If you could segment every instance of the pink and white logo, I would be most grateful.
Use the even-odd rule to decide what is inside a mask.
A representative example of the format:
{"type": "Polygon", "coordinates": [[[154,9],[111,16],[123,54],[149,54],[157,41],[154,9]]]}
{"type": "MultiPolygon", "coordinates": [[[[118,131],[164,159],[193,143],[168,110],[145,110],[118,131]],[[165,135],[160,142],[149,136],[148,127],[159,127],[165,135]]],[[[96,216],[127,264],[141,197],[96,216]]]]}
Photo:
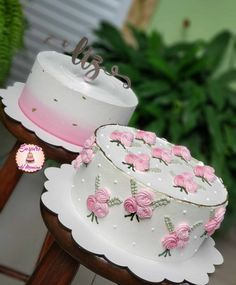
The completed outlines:
{"type": "Polygon", "coordinates": [[[41,170],[43,166],[45,159],[44,153],[41,147],[31,144],[22,144],[18,150],[16,154],[16,161],[18,168],[19,169],[26,172],[35,172],[41,170]]]}

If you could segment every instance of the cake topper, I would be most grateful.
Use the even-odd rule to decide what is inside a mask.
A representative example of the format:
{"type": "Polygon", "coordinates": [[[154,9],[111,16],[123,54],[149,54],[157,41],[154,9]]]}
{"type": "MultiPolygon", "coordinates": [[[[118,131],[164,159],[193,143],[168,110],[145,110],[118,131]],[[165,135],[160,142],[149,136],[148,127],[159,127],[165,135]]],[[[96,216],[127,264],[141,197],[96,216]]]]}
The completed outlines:
{"type": "Polygon", "coordinates": [[[123,79],[125,81],[123,84],[124,88],[128,88],[127,89],[131,87],[131,82],[128,76],[126,76],[119,74],[119,70],[118,66],[115,65],[111,67],[111,69],[110,73],[105,70],[104,66],[100,66],[103,62],[103,58],[101,56],[97,55],[93,55],[93,50],[90,46],[86,51],[88,40],[85,36],[79,42],[72,53],[72,63],[75,65],[81,64],[81,69],[86,70],[91,67],[94,67],[88,71],[85,75],[86,80],[95,80],[98,76],[101,69],[103,69],[107,75],[112,76],[123,79]],[[81,60],[77,60],[78,56],[83,53],[85,53],[84,54],[81,60]],[[91,62],[87,61],[91,58],[92,58],[91,62]]]}

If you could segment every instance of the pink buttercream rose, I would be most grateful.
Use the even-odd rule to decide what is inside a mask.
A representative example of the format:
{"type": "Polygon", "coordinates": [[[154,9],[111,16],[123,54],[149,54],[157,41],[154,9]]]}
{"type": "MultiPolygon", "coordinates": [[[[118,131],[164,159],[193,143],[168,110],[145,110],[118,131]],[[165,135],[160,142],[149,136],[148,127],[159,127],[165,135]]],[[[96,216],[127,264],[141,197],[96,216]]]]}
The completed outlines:
{"type": "Polygon", "coordinates": [[[82,164],[82,159],[80,155],[78,155],[75,160],[72,161],[72,164],[75,169],[79,169],[82,164]]]}
{"type": "Polygon", "coordinates": [[[135,198],[131,197],[127,198],[124,202],[124,207],[127,212],[132,213],[136,213],[137,209],[137,204],[135,198]]]}
{"type": "Polygon", "coordinates": [[[198,186],[196,182],[194,182],[193,178],[194,176],[190,173],[183,173],[174,177],[174,183],[175,187],[179,187],[184,189],[186,192],[193,193],[197,191],[198,186]]]}
{"type": "Polygon", "coordinates": [[[135,159],[133,164],[135,169],[139,171],[147,171],[150,167],[150,159],[148,155],[144,154],[138,154],[140,155],[136,155],[136,159],[135,159]]]}
{"type": "Polygon", "coordinates": [[[107,204],[108,203],[102,203],[96,202],[94,205],[93,209],[93,213],[97,216],[95,217],[101,218],[105,217],[109,212],[109,208],[107,204]]]}
{"type": "Polygon", "coordinates": [[[222,208],[218,208],[215,214],[215,219],[219,225],[219,227],[222,222],[223,221],[226,210],[224,207],[220,207],[222,208]]]}
{"type": "Polygon", "coordinates": [[[135,154],[131,153],[130,153],[126,155],[125,158],[125,162],[129,164],[133,164],[135,160],[136,158],[137,160],[137,156],[135,154]]]}
{"type": "Polygon", "coordinates": [[[187,147],[178,145],[174,145],[176,146],[173,146],[171,150],[172,150],[172,153],[176,156],[180,157],[187,161],[191,160],[191,154],[187,147]]]}
{"type": "Polygon", "coordinates": [[[213,168],[209,166],[201,166],[199,165],[194,167],[194,173],[195,175],[204,179],[208,182],[213,182],[215,180],[216,176],[215,177],[215,172],[214,168],[213,168]]]}
{"type": "Polygon", "coordinates": [[[87,164],[92,161],[92,160],[94,156],[93,150],[91,149],[83,149],[81,153],[80,154],[81,158],[83,163],[87,164]]]}
{"type": "Polygon", "coordinates": [[[213,233],[214,235],[215,230],[219,227],[219,223],[217,222],[215,218],[214,218],[210,220],[205,224],[205,229],[208,235],[211,236],[213,233]]]}
{"type": "Polygon", "coordinates": [[[150,145],[154,145],[156,142],[156,137],[155,133],[139,130],[138,130],[135,135],[136,139],[142,140],[146,143],[150,145]]]}
{"type": "Polygon", "coordinates": [[[102,203],[106,203],[110,198],[110,190],[107,188],[100,188],[96,190],[95,195],[96,198],[98,202],[102,203]]]}
{"type": "Polygon", "coordinates": [[[87,207],[89,211],[93,212],[95,203],[97,202],[95,195],[89,195],[87,199],[87,207]]]}
{"type": "Polygon", "coordinates": [[[157,158],[168,164],[169,163],[171,162],[172,158],[172,154],[170,150],[169,149],[161,148],[153,148],[152,151],[152,157],[157,158]]]}
{"type": "Polygon", "coordinates": [[[136,213],[138,217],[142,219],[146,218],[150,218],[152,216],[152,212],[153,212],[151,207],[145,206],[147,207],[139,207],[138,205],[136,213]]]}
{"type": "Polygon", "coordinates": [[[150,159],[148,155],[144,154],[134,154],[130,153],[125,156],[125,162],[131,165],[136,169],[134,170],[143,171],[147,171],[149,169],[150,165],[150,159]]]}
{"type": "Polygon", "coordinates": [[[173,233],[172,233],[168,235],[163,238],[162,243],[163,247],[167,249],[172,249],[177,248],[179,239],[178,238],[175,232],[173,233]]]}
{"type": "Polygon", "coordinates": [[[188,239],[187,241],[181,240],[179,239],[177,243],[177,248],[184,248],[188,243],[188,239]]]}
{"type": "Polygon", "coordinates": [[[150,191],[145,189],[140,189],[140,191],[135,195],[135,199],[138,205],[142,207],[145,207],[150,205],[154,200],[154,196],[153,192],[150,191]]]}
{"type": "Polygon", "coordinates": [[[95,135],[93,135],[88,139],[86,140],[84,144],[84,148],[89,149],[93,148],[95,145],[95,135]]]}
{"type": "Polygon", "coordinates": [[[124,146],[129,147],[131,146],[134,139],[134,135],[132,133],[128,132],[120,132],[116,131],[111,134],[110,139],[114,141],[119,141],[124,146]]]}
{"type": "Polygon", "coordinates": [[[191,229],[188,224],[184,223],[184,224],[179,225],[176,229],[175,231],[178,238],[183,241],[187,242],[189,239],[191,229]]]}

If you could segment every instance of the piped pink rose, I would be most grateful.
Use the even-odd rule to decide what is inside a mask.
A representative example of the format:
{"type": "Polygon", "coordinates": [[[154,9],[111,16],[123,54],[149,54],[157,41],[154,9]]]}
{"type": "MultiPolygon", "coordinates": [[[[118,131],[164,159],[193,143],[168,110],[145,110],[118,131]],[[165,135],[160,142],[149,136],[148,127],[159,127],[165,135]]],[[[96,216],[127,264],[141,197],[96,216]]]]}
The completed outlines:
{"type": "Polygon", "coordinates": [[[113,132],[112,132],[110,137],[111,141],[112,142],[116,142],[118,146],[121,145],[125,148],[125,147],[129,147],[131,146],[134,139],[134,135],[132,133],[128,132],[121,132],[115,131],[113,132]]]}
{"type": "Polygon", "coordinates": [[[93,208],[93,212],[97,218],[102,218],[106,216],[109,212],[109,208],[107,204],[108,203],[104,203],[96,202],[93,208]]]}
{"type": "Polygon", "coordinates": [[[214,182],[215,178],[216,180],[215,172],[214,168],[213,168],[209,166],[201,166],[199,165],[194,167],[194,173],[196,176],[201,178],[203,182],[206,182],[211,186],[210,182],[214,182]]]}
{"type": "Polygon", "coordinates": [[[124,202],[124,206],[125,210],[130,214],[124,216],[126,217],[130,217],[131,222],[136,215],[137,222],[140,219],[152,218],[151,217],[153,213],[153,210],[151,206],[154,200],[154,195],[151,191],[144,189],[141,190],[141,191],[137,193],[132,197],[127,198],[124,202]]]}
{"type": "Polygon", "coordinates": [[[215,216],[208,221],[205,225],[205,231],[201,236],[202,238],[205,234],[206,235],[210,236],[213,235],[216,230],[220,228],[222,221],[223,221],[226,210],[224,207],[221,207],[220,209],[219,207],[215,213],[215,216]]]}
{"type": "Polygon", "coordinates": [[[189,240],[190,234],[191,229],[188,224],[184,223],[184,224],[179,225],[176,229],[175,231],[178,238],[179,239],[182,241],[187,242],[189,240]]]}
{"type": "Polygon", "coordinates": [[[144,189],[140,189],[140,191],[135,195],[135,199],[138,205],[142,207],[145,207],[151,205],[154,200],[154,193],[148,190],[144,189]]]}
{"type": "Polygon", "coordinates": [[[84,146],[85,149],[92,149],[95,145],[95,135],[92,135],[90,138],[85,141],[84,146]]]}
{"type": "Polygon", "coordinates": [[[197,183],[193,180],[194,176],[190,173],[187,173],[185,172],[179,175],[175,176],[174,181],[174,187],[180,188],[180,191],[184,191],[186,194],[191,193],[192,193],[196,192],[198,187],[197,183]]]}
{"type": "Polygon", "coordinates": [[[186,161],[186,162],[191,160],[191,154],[187,147],[178,145],[174,145],[176,146],[173,146],[171,150],[174,155],[178,157],[179,157],[185,161],[186,161]]]}
{"type": "Polygon", "coordinates": [[[72,161],[72,164],[75,169],[79,169],[83,162],[82,163],[82,159],[80,155],[78,155],[75,160],[72,161]]]}
{"type": "Polygon", "coordinates": [[[135,170],[144,172],[145,171],[149,170],[150,166],[150,159],[148,155],[144,154],[134,154],[130,153],[125,156],[125,161],[122,163],[128,165],[128,168],[131,168],[134,172],[135,170]]]}
{"type": "Polygon", "coordinates": [[[96,190],[95,195],[97,201],[101,203],[107,203],[110,198],[110,193],[111,193],[109,189],[107,188],[100,188],[96,190]]]}
{"type": "Polygon", "coordinates": [[[156,135],[155,133],[139,130],[136,133],[135,138],[139,140],[141,140],[145,143],[149,145],[154,145],[156,142],[156,135]]]}
{"type": "Polygon", "coordinates": [[[156,158],[160,160],[160,162],[164,162],[167,165],[171,162],[172,158],[172,154],[170,150],[169,149],[161,148],[153,148],[152,151],[152,157],[156,158]]]}
{"type": "Polygon", "coordinates": [[[82,161],[85,165],[89,164],[92,160],[95,154],[94,153],[92,149],[83,149],[81,153],[80,154],[82,161]]]}

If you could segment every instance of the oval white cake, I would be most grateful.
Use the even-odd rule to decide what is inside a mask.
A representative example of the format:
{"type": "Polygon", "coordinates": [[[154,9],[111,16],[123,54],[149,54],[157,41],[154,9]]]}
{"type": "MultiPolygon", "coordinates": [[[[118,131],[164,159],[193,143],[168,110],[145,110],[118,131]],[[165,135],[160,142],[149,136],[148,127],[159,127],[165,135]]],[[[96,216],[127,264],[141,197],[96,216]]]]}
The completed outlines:
{"type": "Polygon", "coordinates": [[[79,215],[93,228],[95,232],[111,243],[131,253],[151,260],[167,262],[178,261],[183,261],[193,256],[198,250],[205,238],[212,235],[219,227],[223,220],[227,203],[227,192],[220,178],[216,177],[214,169],[193,158],[190,152],[186,147],[173,145],[165,140],[157,137],[154,133],[146,132],[127,127],[116,125],[107,125],[99,128],[91,138],[87,140],[81,153],[73,163],[74,167],[77,169],[72,190],[72,198],[79,215]]]}
{"type": "Polygon", "coordinates": [[[39,52],[23,91],[19,99],[19,106],[23,113],[32,121],[41,128],[61,139],[70,143],[82,146],[86,139],[92,135],[96,128],[104,124],[112,123],[127,124],[138,102],[137,98],[131,89],[124,88],[122,82],[115,78],[106,74],[103,70],[100,70],[99,76],[94,81],[88,82],[84,80],[84,75],[89,69],[83,71],[80,65],[73,65],[70,56],[51,51],[39,52]]]}

